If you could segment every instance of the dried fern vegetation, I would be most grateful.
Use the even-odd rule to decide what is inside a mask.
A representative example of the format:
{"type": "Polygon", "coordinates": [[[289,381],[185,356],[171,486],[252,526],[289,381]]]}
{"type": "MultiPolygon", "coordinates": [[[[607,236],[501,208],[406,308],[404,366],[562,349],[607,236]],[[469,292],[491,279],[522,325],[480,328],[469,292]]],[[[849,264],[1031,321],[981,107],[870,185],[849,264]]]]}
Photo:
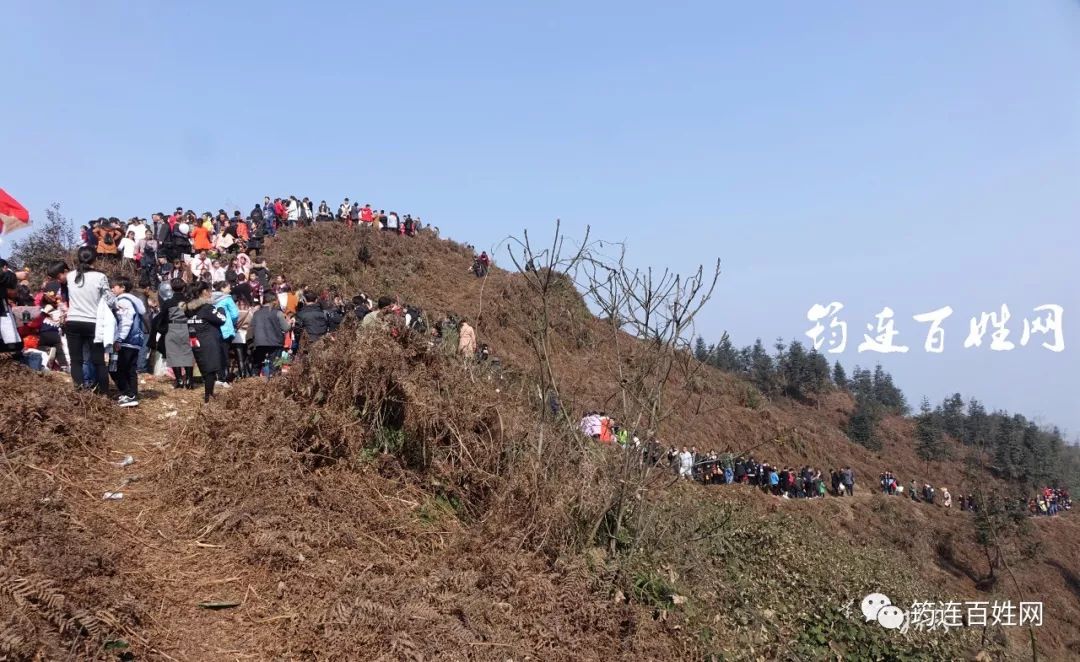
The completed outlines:
{"type": "MultiPolygon", "coordinates": [[[[204,408],[196,395],[148,382],[139,408],[122,410],[94,396],[74,394],[66,380],[0,364],[6,406],[0,409],[0,501],[0,659],[702,660],[926,659],[1017,658],[1024,656],[1024,636],[996,629],[900,637],[843,611],[871,589],[897,600],[994,599],[1003,587],[976,588],[980,552],[969,543],[971,522],[902,500],[876,496],[791,502],[736,486],[710,488],[678,482],[665,470],[642,471],[621,451],[583,439],[571,429],[583,409],[603,408],[622,418],[628,379],[656,380],[653,351],[592,314],[570,278],[553,278],[542,303],[525,275],[494,268],[485,280],[469,274],[470,249],[429,235],[406,238],[326,226],[288,232],[268,247],[270,268],[298,285],[352,294],[393,295],[421,308],[432,322],[448,314],[468,318],[499,361],[470,363],[421,333],[347,325],[320,342],[284,376],[237,383],[204,408]]],[[[924,466],[910,452],[911,425],[896,419],[881,454],[851,444],[840,429],[852,405],[845,393],[831,393],[813,406],[784,401],[747,403],[747,383],[732,374],[673,370],[663,380],[670,416],[657,425],[662,440],[721,450],[746,450],[780,463],[851,464],[865,482],[885,467],[938,480],[958,473],[957,466],[924,466]]],[[[1065,659],[1080,646],[1075,560],[1080,552],[1075,521],[1037,522],[1044,556],[1015,571],[1025,589],[1046,599],[1057,615],[1040,634],[1039,645],[1047,659],[1065,659]]]]}

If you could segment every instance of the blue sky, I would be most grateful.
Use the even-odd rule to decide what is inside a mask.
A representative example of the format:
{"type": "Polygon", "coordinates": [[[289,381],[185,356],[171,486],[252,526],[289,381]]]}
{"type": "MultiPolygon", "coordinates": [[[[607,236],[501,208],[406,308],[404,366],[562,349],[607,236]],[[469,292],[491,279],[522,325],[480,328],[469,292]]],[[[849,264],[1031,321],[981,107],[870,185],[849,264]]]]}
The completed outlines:
{"type": "Polygon", "coordinates": [[[6,100],[0,113],[0,184],[38,216],[54,200],[78,222],[101,215],[132,216],[175,207],[248,209],[265,194],[295,194],[337,203],[344,195],[422,216],[454,238],[489,247],[525,227],[541,233],[557,216],[571,232],[627,241],[634,262],[685,270],[721,257],[724,272],[715,298],[700,320],[700,332],[713,341],[727,328],[738,343],[803,336],[810,305],[841,300],[852,337],[841,359],[848,366],[883,362],[916,405],[923,393],[936,400],[954,391],[1079,432],[1077,253],[1080,235],[1080,3],[979,1],[933,2],[604,3],[119,3],[9,3],[4,7],[6,100]],[[1033,344],[1007,352],[961,348],[970,316],[1009,304],[1015,342],[1032,307],[1049,302],[1064,306],[1065,353],[1055,354],[1033,344]],[[904,355],[857,354],[860,330],[885,304],[895,309],[904,355]],[[925,328],[910,316],[951,305],[943,354],[922,351],[925,328]]]}

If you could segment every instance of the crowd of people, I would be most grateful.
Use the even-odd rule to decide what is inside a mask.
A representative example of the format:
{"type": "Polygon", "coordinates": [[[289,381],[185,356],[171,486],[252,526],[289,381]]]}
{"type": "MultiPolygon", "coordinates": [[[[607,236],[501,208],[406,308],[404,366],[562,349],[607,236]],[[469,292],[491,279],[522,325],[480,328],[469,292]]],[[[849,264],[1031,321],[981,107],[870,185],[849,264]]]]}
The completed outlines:
{"type": "MultiPolygon", "coordinates": [[[[612,417],[601,411],[586,411],[580,420],[579,427],[582,434],[604,444],[614,444],[641,454],[642,462],[650,466],[668,468],[680,478],[706,484],[742,484],[755,486],[770,494],[787,499],[820,498],[830,494],[838,497],[854,495],[856,483],[855,472],[850,466],[825,471],[806,465],[799,468],[788,466],[781,467],[749,457],[714,451],[703,452],[694,447],[665,446],[655,439],[644,441],[618,425],[612,417]]],[[[891,470],[878,474],[881,494],[907,496],[913,501],[951,509],[953,498],[946,486],[939,491],[929,484],[918,485],[913,478],[905,491],[891,470]]],[[[1046,487],[1025,504],[1033,515],[1053,515],[1071,509],[1071,501],[1067,489],[1046,487]]],[[[976,512],[979,507],[974,494],[958,496],[958,510],[976,512]]]]}
{"type": "MultiPolygon", "coordinates": [[[[309,198],[264,198],[245,218],[238,211],[196,214],[178,207],[173,214],[155,213],[148,219],[98,219],[84,227],[73,270],[60,255],[42,275],[13,270],[0,259],[0,348],[33,368],[68,371],[75,386],[108,395],[111,377],[119,407],[138,407],[140,374],[170,375],[175,389],[192,389],[201,380],[205,402],[234,380],[286,371],[297,353],[335,331],[351,317],[362,328],[375,325],[427,334],[432,345],[456,347],[457,353],[482,361],[490,359],[490,348],[478,342],[475,329],[463,318],[449,314],[431,325],[419,309],[389,295],[374,300],[362,292],[346,298],[341,292],[290,283],[285,274],[274,274],[261,254],[266,237],[288,228],[335,221],[366,231],[378,229],[413,237],[422,229],[419,219],[344,200],[334,216],[324,200],[315,211],[309,198]]],[[[855,472],[849,467],[822,470],[808,465],[797,468],[691,447],[665,447],[651,434],[645,442],[602,411],[586,411],[579,424],[584,436],[639,453],[643,464],[668,467],[681,478],[707,484],[749,484],[782,498],[815,498],[855,494],[855,472]]],[[[1072,508],[1068,490],[1048,487],[1024,504],[1032,514],[1052,516],[1072,508]]],[[[906,493],[913,501],[952,508],[952,494],[912,479],[906,493]]],[[[890,470],[878,476],[882,494],[905,495],[905,489],[890,470]]],[[[491,258],[481,251],[470,268],[477,277],[487,276],[491,258]]],[[[959,510],[975,511],[979,508],[974,495],[959,495],[959,510]]]]}
{"type": "Polygon", "coordinates": [[[75,386],[109,395],[111,378],[119,407],[138,407],[140,374],[171,375],[174,389],[192,389],[201,380],[205,402],[236,379],[283,372],[302,349],[333,333],[351,317],[362,328],[380,324],[395,334],[405,330],[426,334],[433,346],[453,342],[457,353],[487,361],[491,350],[477,342],[476,330],[465,319],[451,314],[430,325],[420,310],[391,295],[374,299],[361,292],[349,297],[337,291],[291,283],[285,274],[274,274],[262,254],[265,240],[281,230],[321,222],[338,221],[362,231],[383,230],[414,237],[421,229],[420,219],[344,202],[334,217],[324,201],[314,213],[310,199],[292,197],[267,199],[244,218],[239,211],[196,214],[178,207],[173,214],[155,213],[150,219],[132,218],[125,224],[114,218],[100,218],[83,227],[73,269],[60,254],[43,275],[13,270],[1,259],[0,318],[4,320],[3,350],[33,368],[68,371],[75,386]]]}
{"type": "Polygon", "coordinates": [[[1071,498],[1068,489],[1046,486],[1039,490],[1036,496],[1028,501],[1028,510],[1032,515],[1041,516],[1055,516],[1062,512],[1071,510],[1071,498]]]}

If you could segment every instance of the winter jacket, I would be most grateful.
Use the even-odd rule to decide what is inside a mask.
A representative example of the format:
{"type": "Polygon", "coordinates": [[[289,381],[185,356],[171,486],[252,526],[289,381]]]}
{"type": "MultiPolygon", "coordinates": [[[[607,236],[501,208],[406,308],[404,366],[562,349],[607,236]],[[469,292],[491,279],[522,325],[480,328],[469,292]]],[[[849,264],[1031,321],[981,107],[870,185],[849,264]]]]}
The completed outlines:
{"type": "Polygon", "coordinates": [[[181,301],[173,299],[164,304],[163,311],[167,320],[167,329],[163,343],[165,350],[166,365],[171,368],[190,367],[194,366],[194,356],[190,342],[187,321],[187,315],[181,301]]]}
{"type": "Polygon", "coordinates": [[[298,331],[302,329],[307,332],[308,342],[314,342],[326,334],[329,330],[327,315],[323,309],[318,303],[313,304],[305,304],[296,315],[295,320],[295,327],[298,331]]]}
{"type": "Polygon", "coordinates": [[[202,225],[197,225],[191,230],[191,234],[193,241],[193,247],[196,252],[204,250],[208,251],[213,249],[213,245],[210,239],[210,230],[202,225]]]}
{"type": "Polygon", "coordinates": [[[76,283],[78,276],[77,271],[70,271],[67,275],[68,295],[69,299],[67,321],[86,322],[95,322],[98,317],[98,304],[104,298],[110,305],[114,300],[114,296],[110,290],[107,277],[103,273],[96,271],[88,271],[84,273],[81,285],[76,283]]]}
{"type": "Polygon", "coordinates": [[[117,246],[122,237],[121,233],[118,229],[106,227],[98,226],[93,232],[96,242],[96,249],[99,254],[108,255],[117,255],[117,246]]]}
{"type": "Polygon", "coordinates": [[[137,297],[129,293],[123,293],[116,300],[116,310],[118,321],[115,336],[115,341],[120,343],[122,347],[141,349],[146,340],[146,335],[143,330],[143,318],[146,313],[145,304],[137,297]]]}
{"type": "Polygon", "coordinates": [[[216,311],[207,298],[200,298],[189,302],[183,306],[187,316],[187,323],[189,338],[194,338],[197,346],[193,347],[194,358],[203,374],[220,371],[225,367],[221,365],[222,346],[223,340],[219,329],[224,323],[223,316],[216,311]]]}
{"type": "Polygon", "coordinates": [[[224,339],[229,339],[236,335],[236,323],[239,318],[239,310],[232,296],[219,292],[215,292],[211,300],[214,308],[222,313],[224,319],[224,323],[221,327],[221,334],[224,339]]]}
{"type": "Polygon", "coordinates": [[[475,330],[469,325],[463,322],[460,327],[459,338],[459,352],[470,356],[475,353],[477,340],[475,330]]]}
{"type": "Polygon", "coordinates": [[[251,333],[256,347],[272,347],[279,348],[284,346],[285,335],[289,330],[289,325],[285,316],[281,311],[268,306],[263,306],[254,312],[250,323],[251,333]]]}
{"type": "Polygon", "coordinates": [[[117,322],[116,317],[113,311],[112,304],[109,300],[103,299],[99,301],[95,323],[95,334],[93,342],[105,345],[107,352],[111,350],[115,338],[117,322]]]}

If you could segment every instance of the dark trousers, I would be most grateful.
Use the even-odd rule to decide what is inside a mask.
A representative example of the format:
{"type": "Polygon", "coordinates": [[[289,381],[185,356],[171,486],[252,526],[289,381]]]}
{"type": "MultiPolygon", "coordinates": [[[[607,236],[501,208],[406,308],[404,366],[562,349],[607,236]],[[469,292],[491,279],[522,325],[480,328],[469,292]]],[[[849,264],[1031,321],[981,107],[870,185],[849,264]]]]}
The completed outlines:
{"type": "Polygon", "coordinates": [[[218,374],[217,371],[209,371],[203,374],[204,396],[204,402],[209,402],[214,394],[214,389],[218,374]]]}
{"type": "Polygon", "coordinates": [[[228,338],[224,338],[220,344],[221,354],[220,361],[222,368],[218,373],[220,381],[228,381],[230,360],[230,354],[229,350],[234,336],[229,336],[228,338]]]}
{"type": "Polygon", "coordinates": [[[253,376],[250,373],[250,369],[247,355],[248,351],[248,347],[246,343],[233,342],[231,346],[236,352],[238,364],[238,371],[240,379],[241,378],[253,376]]]}
{"type": "MultiPolygon", "coordinates": [[[[256,346],[254,350],[251,370],[257,374],[261,374],[264,364],[268,359],[272,362],[280,353],[283,348],[274,346],[256,346]]],[[[271,373],[275,369],[271,366],[271,373]]]]}
{"type": "Polygon", "coordinates": [[[121,346],[118,355],[117,368],[113,375],[117,388],[121,394],[133,398],[138,398],[138,381],[137,368],[140,349],[121,346]]]}
{"type": "Polygon", "coordinates": [[[49,327],[48,330],[42,330],[39,334],[39,350],[46,351],[50,348],[56,348],[55,359],[60,367],[67,367],[67,362],[65,356],[59,328],[52,331],[53,327],[49,327]]]}
{"type": "Polygon", "coordinates": [[[108,379],[108,372],[105,362],[105,350],[103,344],[93,342],[96,324],[92,322],[68,321],[64,328],[68,343],[69,350],[72,357],[70,369],[72,380],[76,388],[81,388],[84,376],[82,359],[84,348],[88,348],[91,362],[96,372],[96,383],[93,390],[100,394],[106,394],[109,388],[108,379]]]}

